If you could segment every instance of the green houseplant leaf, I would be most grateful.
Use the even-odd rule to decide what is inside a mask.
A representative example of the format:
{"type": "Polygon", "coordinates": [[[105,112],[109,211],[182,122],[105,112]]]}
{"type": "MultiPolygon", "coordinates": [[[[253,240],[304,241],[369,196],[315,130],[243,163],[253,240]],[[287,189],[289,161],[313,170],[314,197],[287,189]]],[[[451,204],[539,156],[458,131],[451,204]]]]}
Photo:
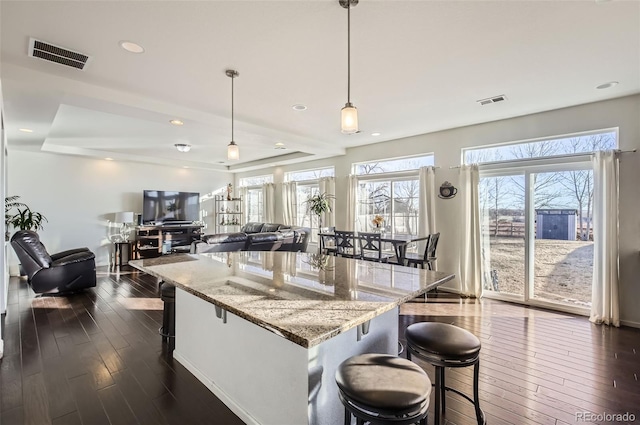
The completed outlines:
{"type": "Polygon", "coordinates": [[[10,224],[14,227],[21,230],[31,230],[35,231],[43,229],[43,222],[48,222],[45,216],[38,212],[31,211],[31,210],[27,205],[23,208],[17,208],[18,212],[10,218],[10,224]]]}
{"type": "Polygon", "coordinates": [[[323,192],[310,197],[306,201],[308,209],[315,214],[319,216],[324,213],[332,211],[332,200],[335,199],[335,196],[323,192]]]}
{"type": "Polygon", "coordinates": [[[19,202],[18,200],[21,196],[15,195],[16,196],[5,197],[5,227],[8,227],[13,216],[11,212],[14,208],[23,207],[28,207],[23,203],[19,202]]]}

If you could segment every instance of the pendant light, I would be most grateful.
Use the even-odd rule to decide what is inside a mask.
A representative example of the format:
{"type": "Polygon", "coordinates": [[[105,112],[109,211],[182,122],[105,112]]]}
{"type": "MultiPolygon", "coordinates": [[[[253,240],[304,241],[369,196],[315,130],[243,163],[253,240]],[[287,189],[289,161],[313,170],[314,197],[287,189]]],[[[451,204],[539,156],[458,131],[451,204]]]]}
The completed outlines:
{"type": "Polygon", "coordinates": [[[358,4],[358,0],[339,0],[339,3],[342,7],[347,9],[348,23],[347,46],[348,44],[348,89],[347,102],[341,111],[341,132],[347,134],[353,134],[358,132],[358,120],[357,109],[350,101],[350,11],[351,7],[358,4]]]}
{"type": "Polygon", "coordinates": [[[239,160],[239,149],[237,145],[234,140],[234,85],[233,80],[240,75],[236,70],[226,70],[225,73],[227,76],[231,78],[231,130],[231,140],[227,148],[227,160],[239,160]]]}

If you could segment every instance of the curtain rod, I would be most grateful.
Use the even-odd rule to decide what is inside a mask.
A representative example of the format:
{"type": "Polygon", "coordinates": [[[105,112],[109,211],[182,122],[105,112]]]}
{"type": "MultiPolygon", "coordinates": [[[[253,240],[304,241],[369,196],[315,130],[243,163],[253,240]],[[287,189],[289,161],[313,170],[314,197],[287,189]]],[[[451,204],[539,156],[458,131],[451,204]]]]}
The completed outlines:
{"type": "MultiPolygon", "coordinates": [[[[571,158],[583,156],[592,156],[595,152],[586,152],[584,153],[577,153],[558,155],[545,157],[529,158],[523,158],[511,160],[486,162],[478,165],[488,166],[499,164],[525,162],[536,161],[549,160],[563,158],[571,158]]],[[[618,154],[625,153],[635,153],[638,149],[626,150],[619,150],[617,149],[613,151],[618,154]]],[[[461,168],[460,164],[455,166],[450,166],[449,169],[457,169],[461,168]]]]}

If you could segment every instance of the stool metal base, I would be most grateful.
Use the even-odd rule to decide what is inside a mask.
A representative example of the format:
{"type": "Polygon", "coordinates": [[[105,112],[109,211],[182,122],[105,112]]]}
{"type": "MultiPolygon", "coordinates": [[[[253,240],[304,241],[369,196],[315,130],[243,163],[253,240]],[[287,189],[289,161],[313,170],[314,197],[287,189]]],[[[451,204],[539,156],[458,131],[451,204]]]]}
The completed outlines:
{"type": "Polygon", "coordinates": [[[435,414],[434,425],[440,425],[446,411],[446,391],[450,391],[457,394],[472,403],[475,409],[477,425],[486,425],[486,417],[479,404],[479,355],[473,358],[463,361],[448,361],[432,355],[417,350],[407,342],[406,352],[407,359],[411,360],[412,354],[421,359],[431,364],[435,367],[435,381],[434,385],[435,389],[435,414]],[[445,367],[455,368],[473,366],[474,366],[473,391],[473,399],[467,395],[458,390],[445,385],[445,367]]]}

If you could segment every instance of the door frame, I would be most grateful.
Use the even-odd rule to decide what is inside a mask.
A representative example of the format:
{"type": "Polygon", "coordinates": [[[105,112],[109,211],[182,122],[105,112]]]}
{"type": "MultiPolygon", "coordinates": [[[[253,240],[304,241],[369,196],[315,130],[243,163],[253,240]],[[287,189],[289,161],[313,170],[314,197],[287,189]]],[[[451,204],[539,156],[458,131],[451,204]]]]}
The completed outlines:
{"type": "Polygon", "coordinates": [[[482,295],[488,298],[575,314],[589,316],[591,308],[571,305],[542,300],[534,298],[535,246],[535,214],[533,175],[542,173],[587,170],[594,170],[590,159],[592,154],[579,154],[570,157],[552,158],[537,158],[529,160],[520,160],[512,162],[496,163],[484,166],[479,164],[479,179],[486,177],[524,176],[525,242],[524,263],[524,293],[519,296],[484,290],[482,295]]]}

